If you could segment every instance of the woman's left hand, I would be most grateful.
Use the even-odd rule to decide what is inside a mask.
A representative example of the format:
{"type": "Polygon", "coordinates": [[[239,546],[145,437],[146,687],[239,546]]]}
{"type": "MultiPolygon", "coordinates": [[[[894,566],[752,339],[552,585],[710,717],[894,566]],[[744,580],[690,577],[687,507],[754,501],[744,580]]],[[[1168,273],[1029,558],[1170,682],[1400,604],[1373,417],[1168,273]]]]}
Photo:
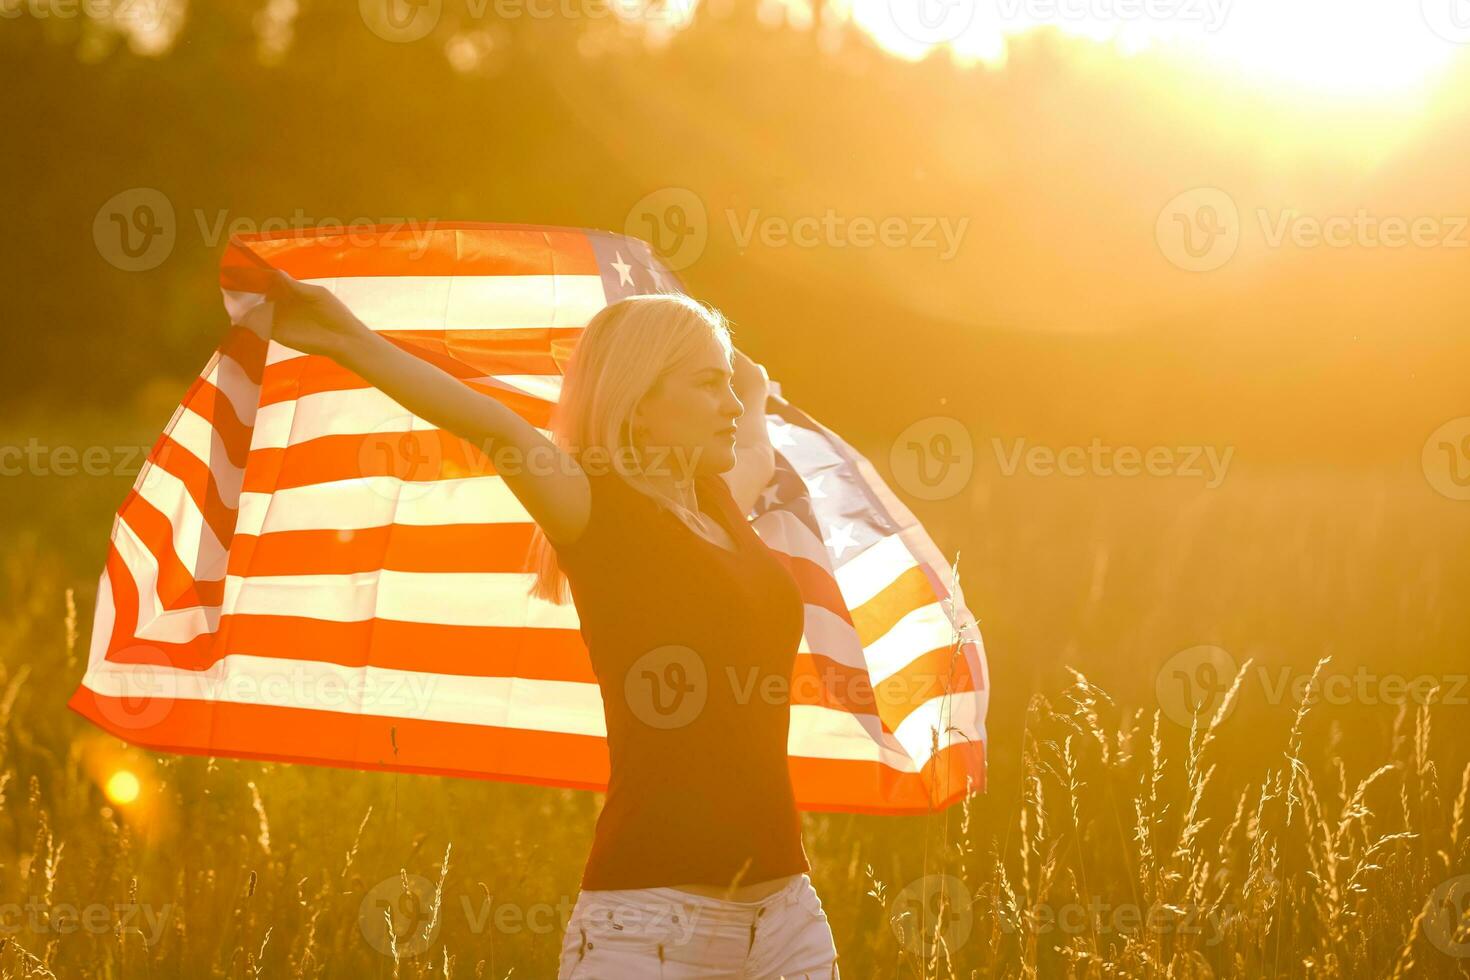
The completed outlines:
{"type": "Polygon", "coordinates": [[[769,376],[764,366],[757,363],[737,348],[734,350],[732,386],[737,397],[743,404],[764,407],[769,393],[769,376]]]}

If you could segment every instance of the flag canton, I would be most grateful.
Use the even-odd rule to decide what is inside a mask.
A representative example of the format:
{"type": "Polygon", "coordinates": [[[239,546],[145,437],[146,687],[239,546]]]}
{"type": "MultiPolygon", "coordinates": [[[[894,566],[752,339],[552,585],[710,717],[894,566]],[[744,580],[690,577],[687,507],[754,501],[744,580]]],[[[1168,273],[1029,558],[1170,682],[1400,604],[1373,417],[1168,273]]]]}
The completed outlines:
{"type": "Polygon", "coordinates": [[[685,292],[681,281],[667,268],[648,244],[638,239],[602,232],[591,232],[588,236],[596,258],[607,303],[611,304],[632,295],[659,293],[685,292]]]}
{"type": "Polygon", "coordinates": [[[870,493],[860,472],[836,441],[835,436],[785,400],[774,396],[768,409],[768,429],[775,452],[775,471],[771,482],[757,500],[755,515],[779,509],[790,513],[807,526],[826,549],[834,571],[898,528],[884,506],[870,493]]]}

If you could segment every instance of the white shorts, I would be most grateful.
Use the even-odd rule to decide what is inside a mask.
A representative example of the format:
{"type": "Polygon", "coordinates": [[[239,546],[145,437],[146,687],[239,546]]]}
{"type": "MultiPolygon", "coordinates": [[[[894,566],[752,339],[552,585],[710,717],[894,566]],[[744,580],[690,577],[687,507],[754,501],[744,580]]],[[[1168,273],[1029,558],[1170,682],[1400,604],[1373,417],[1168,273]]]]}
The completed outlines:
{"type": "Polygon", "coordinates": [[[557,980],[838,980],[837,955],[828,919],[808,874],[802,873],[776,893],[754,902],[736,902],[702,896],[667,887],[618,890],[583,890],[578,896],[562,943],[557,980]]]}

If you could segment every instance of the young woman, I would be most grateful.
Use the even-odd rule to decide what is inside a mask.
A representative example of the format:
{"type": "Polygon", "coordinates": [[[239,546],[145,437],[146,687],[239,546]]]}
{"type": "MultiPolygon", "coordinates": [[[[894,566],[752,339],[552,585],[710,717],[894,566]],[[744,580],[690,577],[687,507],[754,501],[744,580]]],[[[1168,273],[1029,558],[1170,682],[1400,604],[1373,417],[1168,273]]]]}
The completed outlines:
{"type": "Polygon", "coordinates": [[[537,524],[529,557],[534,594],[557,603],[574,602],[602,693],[611,766],[608,793],[561,951],[558,980],[692,980],[696,978],[839,978],[831,928],[809,876],[787,764],[788,682],[802,632],[803,604],[794,579],[745,520],[772,474],[773,454],[765,430],[766,372],[731,345],[727,324],[716,310],[679,295],[635,296],[608,306],[590,320],[570,359],[548,439],[515,412],[374,334],[327,290],[274,273],[272,338],[292,348],[337,359],[413,413],[493,454],[505,482],[537,524]]]}

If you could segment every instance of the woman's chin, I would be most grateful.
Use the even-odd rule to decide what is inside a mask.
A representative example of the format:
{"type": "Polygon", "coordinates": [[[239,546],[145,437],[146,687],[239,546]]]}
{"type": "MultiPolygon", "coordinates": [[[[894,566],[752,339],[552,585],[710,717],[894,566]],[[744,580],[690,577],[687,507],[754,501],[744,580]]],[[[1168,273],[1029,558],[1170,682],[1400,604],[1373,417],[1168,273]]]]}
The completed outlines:
{"type": "Polygon", "coordinates": [[[705,447],[700,455],[696,465],[696,470],[702,474],[715,475],[727,472],[735,467],[736,457],[733,441],[723,441],[705,447]]]}

